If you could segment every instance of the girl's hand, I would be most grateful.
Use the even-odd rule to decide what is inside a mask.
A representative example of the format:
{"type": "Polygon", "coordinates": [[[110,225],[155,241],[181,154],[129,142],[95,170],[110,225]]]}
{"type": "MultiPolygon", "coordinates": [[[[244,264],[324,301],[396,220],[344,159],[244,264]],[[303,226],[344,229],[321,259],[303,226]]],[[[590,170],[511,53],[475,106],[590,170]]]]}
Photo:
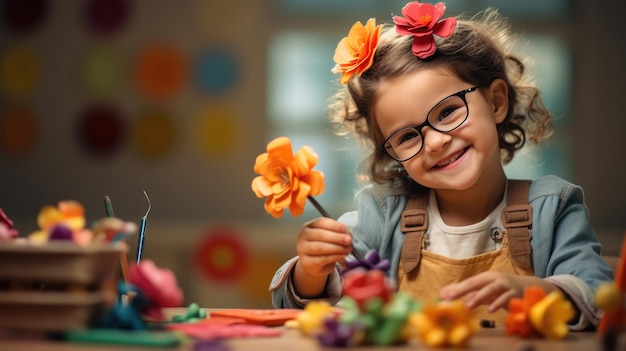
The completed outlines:
{"type": "Polygon", "coordinates": [[[301,297],[309,297],[318,295],[323,292],[328,275],[334,271],[336,262],[342,262],[345,258],[352,250],[352,237],[346,225],[338,222],[333,219],[322,217],[306,223],[299,232],[296,247],[296,251],[300,259],[295,266],[293,280],[295,288],[301,297]]]}
{"type": "Polygon", "coordinates": [[[540,286],[548,293],[559,288],[552,284],[534,276],[522,276],[512,275],[494,271],[486,271],[457,283],[451,284],[441,289],[439,293],[440,298],[445,300],[464,299],[468,308],[474,308],[480,305],[488,305],[488,312],[494,312],[501,308],[508,308],[508,301],[514,297],[522,297],[525,288],[529,286],[540,286]]]}

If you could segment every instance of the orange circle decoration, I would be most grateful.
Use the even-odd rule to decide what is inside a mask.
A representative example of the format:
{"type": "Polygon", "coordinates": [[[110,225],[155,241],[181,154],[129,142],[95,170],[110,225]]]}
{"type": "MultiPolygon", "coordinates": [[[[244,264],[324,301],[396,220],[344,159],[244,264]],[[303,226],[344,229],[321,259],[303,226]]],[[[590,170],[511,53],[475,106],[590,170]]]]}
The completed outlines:
{"type": "Polygon", "coordinates": [[[148,109],[141,115],[138,123],[135,128],[134,135],[134,142],[139,153],[144,156],[152,158],[162,156],[171,150],[176,140],[177,132],[174,120],[168,111],[155,109],[148,109]]]}
{"type": "Polygon", "coordinates": [[[210,156],[221,157],[232,155],[239,146],[241,137],[240,129],[237,120],[236,114],[234,110],[228,106],[211,106],[201,111],[198,117],[197,136],[197,143],[202,151],[210,156]]]}
{"type": "Polygon", "coordinates": [[[240,280],[245,274],[248,268],[249,262],[248,250],[238,232],[231,228],[225,227],[218,227],[207,232],[201,241],[195,254],[195,261],[196,265],[206,278],[216,282],[225,283],[240,280]]]}
{"type": "Polygon", "coordinates": [[[106,103],[95,103],[85,109],[80,117],[78,128],[78,137],[83,147],[91,154],[95,156],[107,156],[118,150],[122,143],[125,132],[125,127],[123,123],[123,118],[120,111],[114,106],[106,103]]]}
{"type": "Polygon", "coordinates": [[[0,114],[0,148],[5,155],[12,156],[24,156],[33,150],[38,140],[40,133],[40,129],[39,120],[34,110],[25,106],[13,106],[9,107],[5,107],[0,114]]]}
{"type": "Polygon", "coordinates": [[[33,93],[34,89],[40,80],[40,58],[30,47],[24,46],[17,46],[8,50],[3,57],[0,63],[0,80],[2,89],[7,96],[15,98],[23,98],[33,93]]]}
{"type": "Polygon", "coordinates": [[[186,59],[181,51],[173,45],[165,43],[160,44],[154,44],[143,49],[137,56],[134,76],[137,88],[141,95],[149,99],[153,99],[163,101],[172,98],[179,93],[187,81],[188,69],[186,59]]]}

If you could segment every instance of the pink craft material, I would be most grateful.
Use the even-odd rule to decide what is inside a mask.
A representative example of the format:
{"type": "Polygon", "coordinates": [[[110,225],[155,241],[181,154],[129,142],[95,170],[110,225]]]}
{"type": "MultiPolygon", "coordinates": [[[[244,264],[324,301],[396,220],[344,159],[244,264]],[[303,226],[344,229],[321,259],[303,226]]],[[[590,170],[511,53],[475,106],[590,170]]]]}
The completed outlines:
{"type": "Polygon", "coordinates": [[[273,328],[261,325],[238,324],[228,325],[215,325],[204,323],[184,323],[182,324],[172,324],[166,325],[166,329],[174,331],[179,331],[190,337],[204,340],[220,338],[234,338],[257,337],[276,337],[282,335],[282,330],[278,328],[273,328]]]}

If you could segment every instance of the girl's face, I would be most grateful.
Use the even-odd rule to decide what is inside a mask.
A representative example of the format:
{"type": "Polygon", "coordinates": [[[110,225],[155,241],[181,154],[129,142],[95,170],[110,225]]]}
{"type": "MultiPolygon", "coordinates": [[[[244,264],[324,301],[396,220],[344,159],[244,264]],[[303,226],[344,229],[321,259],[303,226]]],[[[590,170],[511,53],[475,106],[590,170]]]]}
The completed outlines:
{"type": "MultiPolygon", "coordinates": [[[[402,163],[407,172],[415,181],[428,188],[446,190],[466,190],[481,184],[488,184],[489,180],[503,176],[496,125],[504,120],[507,111],[506,85],[503,81],[496,80],[490,86],[482,87],[465,95],[469,113],[467,119],[457,128],[449,132],[440,132],[428,126],[422,127],[423,143],[421,151],[414,157],[402,163]]],[[[420,70],[397,78],[381,80],[373,113],[385,139],[402,128],[418,126],[425,122],[428,112],[443,99],[453,94],[474,86],[461,80],[448,69],[438,68],[429,68],[420,70]]],[[[403,140],[410,140],[416,135],[413,133],[403,140]]]]}

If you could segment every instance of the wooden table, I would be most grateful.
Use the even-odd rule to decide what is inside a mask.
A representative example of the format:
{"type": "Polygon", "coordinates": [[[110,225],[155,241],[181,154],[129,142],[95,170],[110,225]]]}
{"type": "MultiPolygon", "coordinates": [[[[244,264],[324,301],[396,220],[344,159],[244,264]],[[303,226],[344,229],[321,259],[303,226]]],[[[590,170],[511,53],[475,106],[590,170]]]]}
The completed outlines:
{"type": "MultiPolygon", "coordinates": [[[[492,329],[482,329],[471,339],[469,347],[465,350],[498,351],[520,351],[524,350],[545,351],[587,351],[602,350],[598,334],[591,332],[571,332],[564,340],[552,341],[541,339],[524,339],[514,336],[506,336],[503,328],[494,328],[492,329]],[[531,344],[533,348],[524,348],[531,344]]],[[[71,351],[75,350],[100,351],[115,351],[146,350],[150,348],[86,343],[82,344],[48,340],[42,337],[38,337],[30,333],[19,333],[4,331],[0,331],[0,351],[71,351]]],[[[224,341],[232,351],[244,350],[269,351],[295,350],[299,351],[318,350],[347,350],[343,348],[327,348],[320,345],[314,338],[302,336],[298,329],[282,329],[283,333],[280,337],[246,338],[232,339],[224,341]]],[[[383,347],[366,347],[356,348],[365,350],[398,351],[433,350],[415,340],[406,345],[383,347]]],[[[619,335],[618,345],[615,351],[626,350],[626,331],[619,335]]],[[[192,343],[186,343],[165,350],[193,350],[192,343]]]]}

